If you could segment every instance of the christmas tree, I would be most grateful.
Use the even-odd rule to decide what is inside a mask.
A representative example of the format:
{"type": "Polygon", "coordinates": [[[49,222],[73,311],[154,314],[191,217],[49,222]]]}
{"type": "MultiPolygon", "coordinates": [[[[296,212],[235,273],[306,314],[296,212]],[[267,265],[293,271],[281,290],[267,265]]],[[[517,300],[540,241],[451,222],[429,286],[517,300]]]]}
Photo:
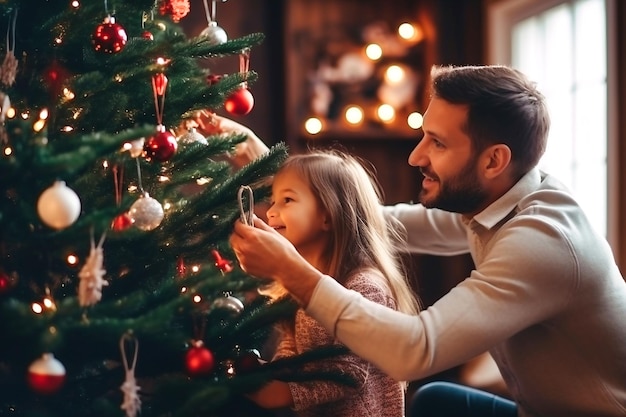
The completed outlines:
{"type": "Polygon", "coordinates": [[[186,36],[177,23],[190,10],[188,1],[135,0],[131,1],[7,0],[0,2],[1,33],[6,33],[0,76],[1,135],[0,182],[0,416],[163,416],[260,415],[242,395],[273,378],[337,378],[331,375],[304,375],[294,371],[300,363],[339,353],[330,349],[261,366],[257,352],[267,340],[273,323],[293,312],[294,304],[288,301],[270,303],[255,291],[262,282],[246,275],[236,264],[227,242],[234,221],[251,211],[254,198],[263,199],[268,192],[265,180],[287,156],[285,147],[277,144],[263,157],[235,171],[226,156],[247,138],[238,134],[203,137],[188,123],[200,109],[219,110],[227,103],[231,112],[246,113],[253,106],[247,86],[256,81],[256,74],[248,68],[250,50],[264,39],[262,33],[229,40],[216,23],[210,21],[206,31],[195,37],[186,36]],[[239,54],[240,70],[217,78],[201,60],[239,54]]]}

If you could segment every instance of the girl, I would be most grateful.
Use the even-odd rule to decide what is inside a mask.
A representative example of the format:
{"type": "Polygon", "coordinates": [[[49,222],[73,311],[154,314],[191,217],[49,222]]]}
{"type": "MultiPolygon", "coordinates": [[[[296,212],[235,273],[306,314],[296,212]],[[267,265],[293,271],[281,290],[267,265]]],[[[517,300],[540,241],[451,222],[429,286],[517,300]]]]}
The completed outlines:
{"type": "MultiPolygon", "coordinates": [[[[362,293],[366,298],[409,314],[417,313],[418,305],[407,282],[394,249],[395,230],[383,216],[379,191],[371,175],[354,157],[336,151],[316,151],[289,157],[273,178],[271,206],[267,211],[268,224],[289,240],[308,262],[322,272],[334,277],[347,288],[362,293]]],[[[264,408],[290,407],[300,416],[326,416],[347,417],[351,416],[402,417],[404,413],[404,391],[406,384],[393,380],[372,365],[352,354],[309,364],[307,370],[339,371],[351,375],[359,383],[356,388],[328,381],[291,382],[273,381],[248,397],[264,408]]],[[[325,345],[337,343],[316,321],[306,315],[303,309],[299,309],[292,323],[283,326],[274,359],[297,354],[325,345]]]]}

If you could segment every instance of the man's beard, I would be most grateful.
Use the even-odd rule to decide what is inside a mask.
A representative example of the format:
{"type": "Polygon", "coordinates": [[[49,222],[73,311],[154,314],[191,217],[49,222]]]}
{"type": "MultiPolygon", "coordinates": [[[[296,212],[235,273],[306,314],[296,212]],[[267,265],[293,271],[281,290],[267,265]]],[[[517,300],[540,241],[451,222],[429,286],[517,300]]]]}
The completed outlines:
{"type": "MultiPolygon", "coordinates": [[[[420,194],[419,199],[420,203],[426,207],[431,208],[436,208],[451,212],[466,214],[477,212],[482,206],[487,198],[487,192],[480,185],[476,171],[476,162],[473,157],[457,175],[443,182],[439,181],[439,192],[433,199],[425,199],[425,194],[423,190],[420,194]]],[[[438,176],[429,174],[428,176],[439,180],[438,176]]]]}

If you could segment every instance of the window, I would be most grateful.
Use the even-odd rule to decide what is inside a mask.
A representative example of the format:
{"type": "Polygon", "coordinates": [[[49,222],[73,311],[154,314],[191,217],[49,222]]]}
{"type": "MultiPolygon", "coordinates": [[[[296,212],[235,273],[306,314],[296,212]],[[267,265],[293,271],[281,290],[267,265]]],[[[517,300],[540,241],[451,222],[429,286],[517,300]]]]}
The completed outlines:
{"type": "Polygon", "coordinates": [[[552,121],[551,130],[546,153],[540,163],[540,168],[554,175],[568,186],[581,205],[593,224],[600,233],[607,234],[609,206],[608,190],[609,178],[608,156],[609,145],[607,80],[608,76],[606,0],[505,0],[489,6],[488,12],[490,28],[490,62],[511,65],[525,73],[536,82],[547,99],[552,121]]]}

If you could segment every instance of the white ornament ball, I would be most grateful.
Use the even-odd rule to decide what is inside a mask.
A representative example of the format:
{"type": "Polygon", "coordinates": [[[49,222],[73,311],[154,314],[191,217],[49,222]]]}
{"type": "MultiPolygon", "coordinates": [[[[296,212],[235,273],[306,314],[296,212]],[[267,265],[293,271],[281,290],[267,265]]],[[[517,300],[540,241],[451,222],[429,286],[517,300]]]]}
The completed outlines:
{"type": "Polygon", "coordinates": [[[211,45],[219,45],[227,42],[228,38],[226,33],[223,28],[217,25],[217,22],[211,21],[205,29],[201,32],[199,36],[207,38],[211,45]]]}
{"type": "Polygon", "coordinates": [[[155,199],[149,196],[148,193],[145,193],[131,206],[128,214],[135,226],[144,231],[149,231],[154,229],[159,226],[164,217],[164,213],[162,205],[155,199]]]}
{"type": "Polygon", "coordinates": [[[66,372],[65,368],[61,362],[56,359],[52,353],[44,353],[40,358],[36,360],[29,366],[27,378],[29,386],[36,392],[40,394],[52,394],[58,391],[62,386],[64,384],[66,372]]]}
{"type": "Polygon", "coordinates": [[[48,226],[57,229],[62,229],[67,227],[74,223],[80,215],[81,207],[81,203],[79,197],[73,190],[66,186],[64,181],[56,181],[53,185],[44,191],[40,196],[37,203],[37,208],[38,214],[42,221],[48,226]]]}

